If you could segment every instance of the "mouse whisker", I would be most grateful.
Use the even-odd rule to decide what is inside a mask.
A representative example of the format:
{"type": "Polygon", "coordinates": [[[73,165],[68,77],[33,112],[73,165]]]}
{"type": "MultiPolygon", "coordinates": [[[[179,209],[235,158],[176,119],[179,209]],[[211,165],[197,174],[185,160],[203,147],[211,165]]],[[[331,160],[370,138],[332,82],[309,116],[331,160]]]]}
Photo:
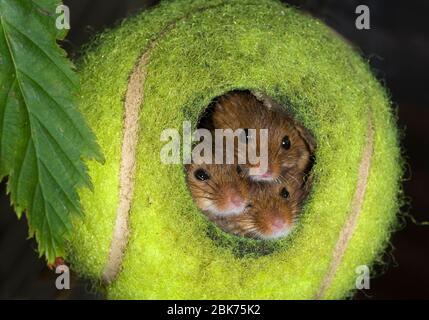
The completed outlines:
{"type": "Polygon", "coordinates": [[[211,211],[216,211],[217,209],[214,203],[210,204],[204,211],[205,212],[209,215],[211,215],[211,211]]]}
{"type": "Polygon", "coordinates": [[[256,228],[245,232],[245,233],[242,234],[245,235],[249,237],[256,238],[260,238],[260,233],[256,228]]]}
{"type": "Polygon", "coordinates": [[[216,195],[216,193],[215,192],[211,192],[207,190],[206,190],[200,186],[196,184],[193,184],[192,187],[201,191],[204,193],[207,193],[211,195],[216,195]]]}
{"type": "Polygon", "coordinates": [[[205,199],[214,201],[218,199],[214,198],[216,197],[202,196],[197,197],[200,199],[205,199]]]}
{"type": "Polygon", "coordinates": [[[196,186],[192,187],[204,193],[210,194],[211,195],[215,195],[215,193],[213,192],[209,192],[211,191],[206,190],[203,188],[196,186]]]}
{"type": "MultiPolygon", "coordinates": [[[[297,183],[299,184],[299,180],[293,175],[286,171],[285,173],[286,175],[297,183]]],[[[287,182],[287,178],[282,175],[282,176],[285,180],[285,182],[287,182]]]]}
{"type": "Polygon", "coordinates": [[[256,228],[256,227],[253,222],[254,221],[247,221],[247,224],[246,221],[242,221],[243,226],[241,226],[241,229],[244,231],[248,231],[255,230],[256,228]]]}
{"type": "Polygon", "coordinates": [[[281,175],[277,177],[274,179],[274,182],[279,184],[283,182],[286,182],[286,179],[281,175]]]}
{"type": "Polygon", "coordinates": [[[212,180],[208,180],[206,181],[208,186],[210,186],[213,190],[218,189],[219,189],[219,185],[214,181],[212,180]]]}

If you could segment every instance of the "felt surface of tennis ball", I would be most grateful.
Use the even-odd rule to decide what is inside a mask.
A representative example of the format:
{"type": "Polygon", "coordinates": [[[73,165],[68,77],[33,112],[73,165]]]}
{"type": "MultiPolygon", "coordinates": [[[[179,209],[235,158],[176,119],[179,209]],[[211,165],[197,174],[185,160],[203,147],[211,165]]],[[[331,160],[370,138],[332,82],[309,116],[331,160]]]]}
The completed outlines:
{"type": "Polygon", "coordinates": [[[134,196],[130,213],[130,234],[120,273],[106,288],[107,298],[136,299],[310,299],[315,298],[328,271],[338,239],[345,226],[358,182],[358,172],[371,120],[374,130],[374,145],[365,197],[351,238],[339,265],[322,298],[345,298],[355,289],[356,268],[361,265],[372,266],[387,244],[390,233],[396,222],[401,163],[397,132],[388,97],[382,87],[373,77],[366,62],[346,43],[319,21],[273,0],[183,1],[165,2],[126,21],[114,29],[101,34],[86,54],[79,67],[82,81],[81,109],[95,132],[105,155],[106,163],[87,162],[95,191],[80,190],[85,217],[74,222],[75,230],[69,244],[68,257],[74,270],[83,276],[99,281],[108,258],[119,197],[119,175],[123,134],[124,100],[130,75],[143,53],[150,49],[144,86],[144,98],[140,109],[134,196]],[[190,120],[194,125],[212,99],[234,89],[248,89],[262,92],[288,107],[312,133],[317,142],[316,161],[314,168],[315,181],[298,226],[290,237],[271,243],[240,239],[223,233],[206,221],[195,205],[185,183],[183,165],[166,165],[161,163],[160,152],[165,143],[160,140],[161,132],[168,127],[182,130],[183,121],[190,120]]]}

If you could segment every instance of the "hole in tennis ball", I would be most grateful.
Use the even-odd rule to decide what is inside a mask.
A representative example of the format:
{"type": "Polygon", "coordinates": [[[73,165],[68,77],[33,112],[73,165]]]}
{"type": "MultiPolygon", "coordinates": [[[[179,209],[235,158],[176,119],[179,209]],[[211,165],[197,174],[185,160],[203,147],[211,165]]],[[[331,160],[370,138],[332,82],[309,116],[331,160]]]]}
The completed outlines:
{"type": "Polygon", "coordinates": [[[206,233],[219,244],[234,243],[236,254],[268,254],[276,250],[278,241],[264,241],[284,239],[290,234],[294,227],[303,205],[311,189],[311,171],[314,161],[315,142],[308,130],[297,122],[289,111],[269,97],[245,90],[234,90],[214,99],[202,114],[197,125],[197,129],[206,129],[193,149],[193,164],[186,166],[187,183],[192,196],[198,207],[212,223],[206,233]],[[229,234],[235,237],[223,237],[222,234],[229,234]],[[244,150],[244,158],[239,157],[244,150]],[[200,178],[204,172],[204,179],[200,178]]]}

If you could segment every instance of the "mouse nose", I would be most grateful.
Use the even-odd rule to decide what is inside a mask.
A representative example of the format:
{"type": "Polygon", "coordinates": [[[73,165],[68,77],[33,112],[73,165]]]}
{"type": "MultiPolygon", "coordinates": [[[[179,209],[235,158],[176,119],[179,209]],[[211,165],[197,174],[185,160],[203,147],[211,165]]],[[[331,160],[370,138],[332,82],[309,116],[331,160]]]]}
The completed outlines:
{"type": "Polygon", "coordinates": [[[245,200],[241,193],[238,191],[234,189],[228,189],[224,191],[222,205],[221,209],[225,215],[233,215],[242,213],[246,205],[245,200]]]}
{"type": "Polygon", "coordinates": [[[272,232],[277,232],[283,230],[286,226],[286,222],[284,218],[277,216],[273,216],[270,220],[270,224],[272,232]]]}
{"type": "Polygon", "coordinates": [[[230,195],[230,201],[234,206],[238,207],[242,206],[243,202],[241,195],[240,195],[236,192],[232,192],[230,195]]]}
{"type": "Polygon", "coordinates": [[[269,170],[268,170],[263,174],[260,176],[263,178],[271,178],[272,176],[272,172],[269,170]]]}

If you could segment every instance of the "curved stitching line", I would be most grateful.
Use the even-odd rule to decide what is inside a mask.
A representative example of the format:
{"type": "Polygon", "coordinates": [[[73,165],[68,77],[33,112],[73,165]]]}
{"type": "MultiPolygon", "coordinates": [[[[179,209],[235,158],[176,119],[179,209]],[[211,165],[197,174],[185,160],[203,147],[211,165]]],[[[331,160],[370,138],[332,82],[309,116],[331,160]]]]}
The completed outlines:
{"type": "Polygon", "coordinates": [[[372,117],[370,114],[368,122],[367,137],[365,146],[362,157],[360,162],[357,185],[356,189],[349,212],[348,217],[341,231],[334,250],[332,260],[324,277],[318,291],[315,296],[317,300],[322,299],[333,280],[342,260],[346,250],[355,230],[364,200],[367,185],[369,176],[374,149],[374,130],[372,121],[372,117]]]}

